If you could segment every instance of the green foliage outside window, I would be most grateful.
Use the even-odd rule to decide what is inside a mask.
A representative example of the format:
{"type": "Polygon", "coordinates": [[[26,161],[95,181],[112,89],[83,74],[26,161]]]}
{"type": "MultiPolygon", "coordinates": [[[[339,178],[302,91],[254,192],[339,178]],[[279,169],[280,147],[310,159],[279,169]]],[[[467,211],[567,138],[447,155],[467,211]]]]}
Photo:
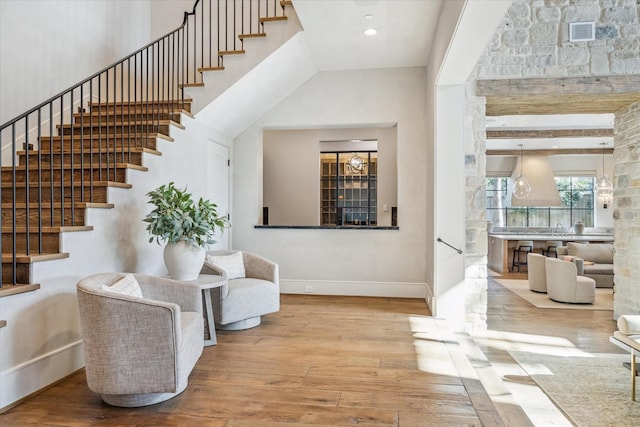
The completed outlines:
{"type": "Polygon", "coordinates": [[[486,179],[486,197],[487,219],[493,222],[495,227],[542,227],[553,228],[558,224],[562,224],[566,229],[576,222],[581,221],[588,227],[594,227],[594,202],[595,198],[593,177],[559,177],[555,178],[561,201],[561,207],[510,207],[511,179],[504,177],[486,179]]]}

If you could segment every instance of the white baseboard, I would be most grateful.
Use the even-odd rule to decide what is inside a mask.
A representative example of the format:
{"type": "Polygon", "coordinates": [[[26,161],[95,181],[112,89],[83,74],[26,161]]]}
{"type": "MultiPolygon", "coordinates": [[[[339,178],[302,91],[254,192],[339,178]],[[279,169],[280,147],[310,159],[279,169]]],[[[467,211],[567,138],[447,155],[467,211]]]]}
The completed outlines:
{"type": "Polygon", "coordinates": [[[373,282],[339,281],[307,280],[280,279],[280,292],[286,294],[305,294],[349,296],[384,297],[409,298],[422,298],[426,299],[428,291],[425,283],[395,282],[373,282]]]}
{"type": "Polygon", "coordinates": [[[84,366],[84,359],[82,339],[37,357],[31,360],[6,370],[0,374],[0,410],[7,407],[63,378],[80,369],[84,366]]]}

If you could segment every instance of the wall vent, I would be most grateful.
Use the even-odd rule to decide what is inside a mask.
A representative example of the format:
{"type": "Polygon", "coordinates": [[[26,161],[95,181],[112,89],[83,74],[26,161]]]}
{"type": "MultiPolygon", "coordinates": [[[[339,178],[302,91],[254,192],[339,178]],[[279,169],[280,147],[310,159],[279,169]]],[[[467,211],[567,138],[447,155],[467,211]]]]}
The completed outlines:
{"type": "Polygon", "coordinates": [[[595,22],[578,22],[574,23],[569,23],[569,34],[571,42],[578,42],[591,41],[595,40],[595,22]]]}

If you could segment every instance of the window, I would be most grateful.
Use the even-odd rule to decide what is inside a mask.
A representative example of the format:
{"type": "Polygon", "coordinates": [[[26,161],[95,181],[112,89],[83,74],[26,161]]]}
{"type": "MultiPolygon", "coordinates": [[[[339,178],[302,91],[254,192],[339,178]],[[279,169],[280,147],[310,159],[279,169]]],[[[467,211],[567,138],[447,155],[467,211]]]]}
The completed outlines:
{"type": "Polygon", "coordinates": [[[594,202],[595,198],[593,177],[555,177],[556,184],[558,189],[562,205],[558,207],[510,207],[510,199],[511,179],[504,177],[486,179],[486,201],[487,219],[493,222],[494,226],[501,227],[554,227],[558,224],[562,224],[566,228],[578,221],[583,222],[586,227],[594,227],[594,202]]]}
{"type": "Polygon", "coordinates": [[[320,157],[321,166],[320,187],[321,198],[320,203],[321,225],[364,225],[372,226],[377,224],[377,151],[359,152],[321,152],[320,157]]]}

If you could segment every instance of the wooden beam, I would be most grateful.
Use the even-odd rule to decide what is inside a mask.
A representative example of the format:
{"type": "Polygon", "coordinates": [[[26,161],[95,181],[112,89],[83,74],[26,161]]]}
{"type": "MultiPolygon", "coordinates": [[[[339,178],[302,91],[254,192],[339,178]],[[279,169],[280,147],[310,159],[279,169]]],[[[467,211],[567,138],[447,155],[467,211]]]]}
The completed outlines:
{"type": "MultiPolygon", "coordinates": [[[[594,149],[542,149],[524,150],[525,155],[545,156],[558,155],[576,155],[580,154],[585,155],[603,155],[603,150],[598,148],[594,149]]],[[[505,149],[503,150],[497,149],[486,150],[486,156],[520,156],[520,149],[505,149]]],[[[604,154],[613,154],[613,148],[605,148],[604,150],[604,154]]]]}
{"type": "Polygon", "coordinates": [[[592,114],[613,113],[632,104],[640,101],[640,75],[627,75],[623,76],[558,78],[547,78],[484,80],[476,81],[476,94],[487,98],[486,116],[533,114],[592,114]]]}
{"type": "Polygon", "coordinates": [[[551,138],[572,138],[595,137],[614,137],[614,130],[610,128],[608,129],[555,129],[535,130],[495,129],[486,131],[486,139],[528,139],[551,138]]]}

